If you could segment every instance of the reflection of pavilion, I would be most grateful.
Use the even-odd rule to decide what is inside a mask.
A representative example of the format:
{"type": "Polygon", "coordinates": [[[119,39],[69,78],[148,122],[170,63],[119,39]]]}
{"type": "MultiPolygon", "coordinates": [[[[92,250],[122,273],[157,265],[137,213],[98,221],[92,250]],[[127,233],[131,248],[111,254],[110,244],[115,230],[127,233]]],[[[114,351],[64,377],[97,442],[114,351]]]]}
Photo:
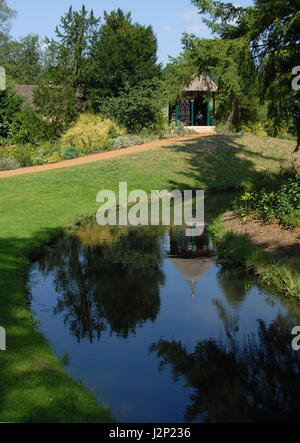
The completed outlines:
{"type": "Polygon", "coordinates": [[[211,259],[207,258],[181,259],[183,258],[169,258],[172,263],[186,279],[189,283],[191,287],[192,291],[192,296],[194,299],[196,294],[195,292],[196,286],[206,272],[213,266],[213,262],[211,259]]]}

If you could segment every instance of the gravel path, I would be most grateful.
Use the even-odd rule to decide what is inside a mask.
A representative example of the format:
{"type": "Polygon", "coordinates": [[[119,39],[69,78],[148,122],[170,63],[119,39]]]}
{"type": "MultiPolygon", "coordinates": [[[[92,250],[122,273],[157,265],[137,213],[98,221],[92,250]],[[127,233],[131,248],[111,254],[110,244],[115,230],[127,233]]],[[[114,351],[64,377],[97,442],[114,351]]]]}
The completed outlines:
{"type": "Polygon", "coordinates": [[[0,172],[0,179],[10,177],[33,173],[65,168],[80,165],[91,163],[114,158],[130,154],[139,153],[159,147],[161,147],[180,142],[203,137],[214,135],[211,131],[210,133],[183,136],[170,139],[158,140],[145,144],[114,151],[104,152],[93,154],[71,160],[67,160],[52,164],[47,164],[40,166],[35,166],[0,172]]]}

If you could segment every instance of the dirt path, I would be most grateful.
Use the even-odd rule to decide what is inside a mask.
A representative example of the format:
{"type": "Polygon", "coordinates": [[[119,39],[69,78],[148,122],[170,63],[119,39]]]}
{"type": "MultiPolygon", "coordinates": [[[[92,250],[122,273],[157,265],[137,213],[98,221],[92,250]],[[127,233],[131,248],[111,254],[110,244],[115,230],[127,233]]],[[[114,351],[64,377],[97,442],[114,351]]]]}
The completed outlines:
{"type": "Polygon", "coordinates": [[[211,132],[209,133],[198,134],[189,135],[170,139],[158,140],[141,145],[114,151],[104,152],[93,154],[71,160],[67,160],[52,164],[48,164],[40,166],[35,166],[0,172],[0,179],[10,177],[33,173],[59,169],[96,162],[103,160],[111,159],[130,154],[138,153],[180,142],[199,138],[207,136],[215,135],[211,132]]]}
{"type": "Polygon", "coordinates": [[[232,230],[240,234],[246,235],[252,243],[263,248],[265,251],[275,255],[287,257],[300,257],[300,229],[292,230],[285,229],[277,224],[264,224],[256,220],[252,220],[246,223],[243,223],[240,218],[236,216],[233,212],[229,212],[224,216],[223,220],[226,230],[232,230]]]}

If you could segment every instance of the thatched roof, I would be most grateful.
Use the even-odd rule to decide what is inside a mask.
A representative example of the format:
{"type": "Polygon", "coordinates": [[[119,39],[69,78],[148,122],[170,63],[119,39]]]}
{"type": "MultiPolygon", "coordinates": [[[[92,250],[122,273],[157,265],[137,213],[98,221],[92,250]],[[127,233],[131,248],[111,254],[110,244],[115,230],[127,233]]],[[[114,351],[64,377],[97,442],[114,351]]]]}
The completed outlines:
{"type": "Polygon", "coordinates": [[[213,92],[217,92],[218,88],[216,84],[206,75],[203,74],[198,76],[185,88],[186,93],[187,92],[206,92],[210,91],[213,92]]]}

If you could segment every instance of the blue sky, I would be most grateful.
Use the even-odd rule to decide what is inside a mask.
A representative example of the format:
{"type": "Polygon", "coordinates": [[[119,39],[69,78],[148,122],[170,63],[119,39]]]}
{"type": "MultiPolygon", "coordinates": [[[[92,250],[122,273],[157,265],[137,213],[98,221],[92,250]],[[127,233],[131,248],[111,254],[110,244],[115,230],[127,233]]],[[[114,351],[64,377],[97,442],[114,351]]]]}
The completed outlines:
{"type": "MultiPolygon", "coordinates": [[[[46,35],[52,37],[55,26],[59,23],[60,17],[67,11],[70,5],[75,9],[79,9],[83,3],[90,9],[93,8],[96,16],[103,16],[103,10],[110,11],[119,7],[126,11],[132,11],[133,20],[145,25],[152,25],[158,38],[159,48],[158,54],[160,62],[167,63],[169,55],[176,57],[179,53],[181,48],[181,37],[183,32],[187,32],[194,33],[201,37],[210,37],[210,33],[206,26],[202,23],[201,17],[197,14],[197,9],[191,4],[190,0],[154,0],[150,1],[134,0],[53,0],[49,1],[33,0],[8,0],[9,6],[16,10],[18,14],[16,19],[12,22],[11,34],[16,38],[31,33],[39,34],[42,38],[46,35]]],[[[237,4],[247,6],[253,3],[251,0],[237,0],[237,4]]]]}

